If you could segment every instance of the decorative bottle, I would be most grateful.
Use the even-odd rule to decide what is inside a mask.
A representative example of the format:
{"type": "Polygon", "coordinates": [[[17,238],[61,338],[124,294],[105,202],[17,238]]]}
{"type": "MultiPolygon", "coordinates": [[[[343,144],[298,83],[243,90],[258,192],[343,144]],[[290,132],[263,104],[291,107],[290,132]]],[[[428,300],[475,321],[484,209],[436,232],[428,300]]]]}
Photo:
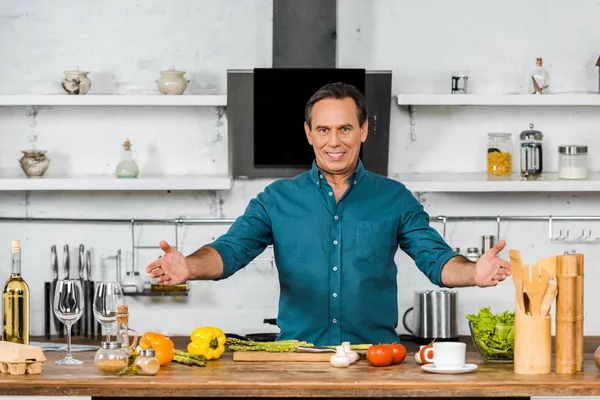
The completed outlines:
{"type": "Polygon", "coordinates": [[[21,275],[21,248],[19,240],[12,240],[12,265],[11,274],[3,289],[3,327],[2,340],[4,341],[28,345],[30,332],[30,292],[27,284],[21,275]]]}
{"type": "Polygon", "coordinates": [[[136,331],[129,328],[128,313],[128,306],[120,305],[117,311],[117,339],[121,344],[123,349],[127,354],[129,359],[128,362],[128,371],[135,371],[134,362],[138,354],[138,353],[135,349],[138,336],[136,331]]]}
{"type": "Polygon", "coordinates": [[[122,159],[117,166],[116,171],[116,176],[119,178],[137,178],[139,174],[139,169],[137,164],[133,159],[131,149],[131,144],[128,138],[124,143],[124,151],[122,159]]]}
{"type": "Polygon", "coordinates": [[[550,92],[549,83],[549,76],[547,71],[545,67],[543,67],[542,58],[536,58],[536,66],[531,73],[529,79],[529,93],[534,94],[546,94],[550,92]]]}

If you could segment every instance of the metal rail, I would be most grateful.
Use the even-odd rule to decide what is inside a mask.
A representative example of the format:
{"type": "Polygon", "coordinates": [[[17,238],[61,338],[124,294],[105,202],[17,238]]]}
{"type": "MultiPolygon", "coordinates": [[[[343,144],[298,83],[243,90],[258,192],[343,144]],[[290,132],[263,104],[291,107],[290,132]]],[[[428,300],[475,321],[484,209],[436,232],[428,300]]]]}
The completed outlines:
{"type": "Polygon", "coordinates": [[[430,217],[430,221],[435,222],[439,222],[443,224],[442,233],[444,239],[446,236],[446,226],[448,222],[462,222],[485,221],[496,221],[497,225],[497,238],[500,239],[500,225],[502,221],[548,221],[548,232],[550,241],[560,243],[586,244],[593,243],[600,243],[600,237],[592,238],[590,229],[587,234],[583,229],[582,234],[573,239],[570,238],[570,233],[568,229],[564,234],[560,229],[558,236],[554,236],[553,225],[553,221],[600,221],[600,216],[587,215],[577,216],[554,216],[550,215],[544,216],[503,216],[499,215],[495,216],[447,216],[442,215],[430,217]]]}
{"type": "MultiPolygon", "coordinates": [[[[439,215],[430,217],[430,222],[443,223],[442,236],[446,238],[446,227],[449,222],[495,221],[497,225],[497,238],[500,239],[500,228],[501,222],[518,221],[548,221],[549,238],[552,242],[571,243],[600,243],[600,237],[591,238],[591,230],[585,231],[574,239],[570,239],[570,232],[560,230],[558,236],[554,236],[553,227],[553,222],[558,221],[600,221],[600,215],[563,216],[544,215],[532,216],[499,215],[491,216],[455,216],[439,215]]],[[[42,222],[53,223],[130,224],[132,231],[132,250],[158,248],[153,246],[135,246],[135,234],[134,229],[135,225],[153,224],[164,225],[175,225],[176,247],[178,246],[178,225],[208,224],[231,224],[236,220],[231,218],[187,218],[159,219],[139,219],[133,218],[111,219],[99,218],[95,219],[87,218],[57,218],[35,217],[0,217],[0,222],[42,222]]]]}

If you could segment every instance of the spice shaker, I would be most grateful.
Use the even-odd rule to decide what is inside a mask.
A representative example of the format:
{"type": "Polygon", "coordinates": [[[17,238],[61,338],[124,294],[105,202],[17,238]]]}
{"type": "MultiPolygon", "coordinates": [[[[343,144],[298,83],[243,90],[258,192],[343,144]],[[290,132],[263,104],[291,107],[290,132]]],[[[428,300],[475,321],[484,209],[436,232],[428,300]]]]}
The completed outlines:
{"type": "Polygon", "coordinates": [[[120,375],[124,373],[128,366],[128,353],[122,348],[122,344],[119,342],[101,342],[101,348],[96,353],[94,361],[94,365],[99,372],[104,375],[120,375]]]}
{"type": "Polygon", "coordinates": [[[479,259],[480,255],[478,248],[474,247],[469,247],[465,256],[465,257],[471,261],[475,262],[479,259]]]}
{"type": "Polygon", "coordinates": [[[588,149],[586,145],[562,145],[558,147],[559,153],[559,173],[558,175],[560,179],[587,179],[588,175],[587,164],[587,157],[588,149]]]}
{"type": "Polygon", "coordinates": [[[537,180],[542,179],[543,163],[543,149],[542,145],[543,135],[541,131],[533,129],[534,125],[530,123],[530,129],[521,132],[520,137],[520,147],[521,151],[520,168],[520,175],[523,180],[537,180]]]}
{"type": "Polygon", "coordinates": [[[155,375],[159,371],[160,367],[160,362],[155,355],[155,349],[142,349],[139,353],[134,362],[135,369],[137,374],[142,375],[155,375]]]}

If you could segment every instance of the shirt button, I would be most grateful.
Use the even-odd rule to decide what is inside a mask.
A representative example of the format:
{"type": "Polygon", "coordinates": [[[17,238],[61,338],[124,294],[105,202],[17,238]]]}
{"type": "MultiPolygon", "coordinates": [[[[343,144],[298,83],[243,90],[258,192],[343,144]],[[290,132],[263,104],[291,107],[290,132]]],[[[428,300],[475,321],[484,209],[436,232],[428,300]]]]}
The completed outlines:
{"type": "Polygon", "coordinates": [[[331,196],[334,194],[331,192],[327,193],[331,196]]]}
{"type": "Polygon", "coordinates": [[[323,175],[320,175],[320,178],[323,179],[323,175]]]}
{"type": "Polygon", "coordinates": [[[337,319],[333,318],[335,319],[332,319],[332,321],[335,325],[337,323],[337,319]]]}
{"type": "Polygon", "coordinates": [[[337,293],[333,293],[332,295],[335,299],[337,297],[337,293]]]}
{"type": "Polygon", "coordinates": [[[336,214],[334,217],[335,220],[338,220],[339,218],[336,214]]]}
{"type": "Polygon", "coordinates": [[[356,181],[352,182],[355,184],[356,184],[356,181]]]}
{"type": "Polygon", "coordinates": [[[334,245],[337,245],[338,243],[337,239],[336,241],[335,239],[333,242],[334,245]]]}
{"type": "Polygon", "coordinates": [[[334,266],[333,269],[333,271],[337,271],[338,267],[336,266],[334,266]]]}

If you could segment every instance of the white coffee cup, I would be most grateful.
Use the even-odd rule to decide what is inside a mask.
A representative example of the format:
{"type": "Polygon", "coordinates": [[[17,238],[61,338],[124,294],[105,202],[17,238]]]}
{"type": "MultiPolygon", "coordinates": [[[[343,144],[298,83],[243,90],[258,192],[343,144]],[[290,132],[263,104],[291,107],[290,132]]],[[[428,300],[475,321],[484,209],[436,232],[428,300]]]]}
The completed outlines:
{"type": "Polygon", "coordinates": [[[461,367],[465,365],[466,355],[466,344],[461,342],[437,342],[433,344],[433,365],[437,368],[446,368],[461,367]]]}

